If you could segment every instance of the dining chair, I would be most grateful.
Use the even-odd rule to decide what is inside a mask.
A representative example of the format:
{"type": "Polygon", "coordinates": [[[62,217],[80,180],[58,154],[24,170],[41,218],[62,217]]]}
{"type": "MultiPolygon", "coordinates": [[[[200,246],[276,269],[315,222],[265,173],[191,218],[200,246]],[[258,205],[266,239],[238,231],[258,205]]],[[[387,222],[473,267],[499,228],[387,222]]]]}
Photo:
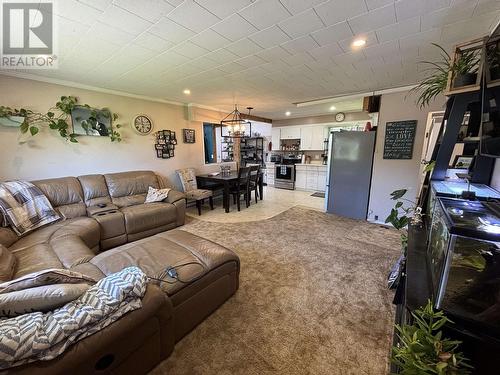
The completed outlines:
{"type": "Polygon", "coordinates": [[[213,191],[198,188],[196,178],[195,170],[192,168],[187,168],[185,169],[181,169],[176,171],[179,177],[184,192],[186,196],[186,204],[190,198],[190,200],[195,200],[197,209],[200,216],[201,214],[201,207],[203,203],[204,205],[204,200],[208,198],[209,200],[210,209],[213,210],[214,209],[213,202],[213,191]]]}
{"type": "Polygon", "coordinates": [[[248,196],[249,192],[249,180],[251,167],[240,167],[238,174],[238,179],[230,190],[230,194],[233,195],[233,203],[236,203],[238,211],[240,211],[240,205],[241,195],[243,195],[246,203],[246,207],[249,207],[249,200],[248,196]]]}
{"type": "Polygon", "coordinates": [[[250,166],[251,170],[250,169],[249,184],[248,202],[250,203],[251,199],[251,192],[255,190],[255,203],[258,203],[259,187],[260,171],[261,166],[259,165],[254,165],[250,166]]]}

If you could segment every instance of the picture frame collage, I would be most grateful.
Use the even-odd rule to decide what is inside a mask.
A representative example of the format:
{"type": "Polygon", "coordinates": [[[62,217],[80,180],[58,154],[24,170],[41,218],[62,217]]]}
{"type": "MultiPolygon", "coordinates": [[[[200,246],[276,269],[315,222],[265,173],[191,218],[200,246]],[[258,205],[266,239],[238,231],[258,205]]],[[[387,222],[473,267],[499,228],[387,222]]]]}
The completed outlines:
{"type": "Polygon", "coordinates": [[[169,130],[161,130],[156,133],[156,141],[155,146],[156,154],[157,158],[166,159],[171,158],[175,156],[175,147],[177,144],[176,132],[169,130]]]}

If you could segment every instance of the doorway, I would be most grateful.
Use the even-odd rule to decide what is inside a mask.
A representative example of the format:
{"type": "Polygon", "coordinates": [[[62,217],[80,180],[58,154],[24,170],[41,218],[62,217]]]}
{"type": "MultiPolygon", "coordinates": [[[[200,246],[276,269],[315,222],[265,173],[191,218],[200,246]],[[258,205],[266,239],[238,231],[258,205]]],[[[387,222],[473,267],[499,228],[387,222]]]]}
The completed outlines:
{"type": "Polygon", "coordinates": [[[217,142],[216,131],[217,127],[215,124],[207,123],[203,123],[204,142],[205,164],[217,163],[218,160],[217,155],[217,142]]]}

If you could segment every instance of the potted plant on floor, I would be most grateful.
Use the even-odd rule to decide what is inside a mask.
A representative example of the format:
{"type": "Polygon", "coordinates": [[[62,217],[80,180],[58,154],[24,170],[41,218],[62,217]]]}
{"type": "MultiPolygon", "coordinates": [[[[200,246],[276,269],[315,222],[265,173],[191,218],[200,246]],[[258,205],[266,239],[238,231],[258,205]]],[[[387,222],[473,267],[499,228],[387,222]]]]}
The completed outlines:
{"type": "Polygon", "coordinates": [[[418,92],[417,104],[422,108],[429,105],[432,100],[446,89],[448,82],[448,78],[451,72],[453,79],[453,87],[459,87],[469,85],[477,81],[479,54],[477,50],[464,50],[454,61],[445,49],[436,43],[431,43],[440,50],[441,59],[438,61],[422,61],[419,63],[427,66],[426,72],[429,74],[415,87],[410,92],[418,92]]]}
{"type": "Polygon", "coordinates": [[[412,312],[413,324],[397,325],[395,326],[399,340],[399,343],[392,348],[391,361],[399,367],[399,374],[406,375],[463,375],[470,374],[470,371],[473,367],[469,364],[469,360],[459,351],[460,341],[451,340],[443,336],[442,328],[446,324],[453,324],[453,322],[446,317],[443,312],[434,310],[432,302],[429,300],[426,306],[412,312]]]}

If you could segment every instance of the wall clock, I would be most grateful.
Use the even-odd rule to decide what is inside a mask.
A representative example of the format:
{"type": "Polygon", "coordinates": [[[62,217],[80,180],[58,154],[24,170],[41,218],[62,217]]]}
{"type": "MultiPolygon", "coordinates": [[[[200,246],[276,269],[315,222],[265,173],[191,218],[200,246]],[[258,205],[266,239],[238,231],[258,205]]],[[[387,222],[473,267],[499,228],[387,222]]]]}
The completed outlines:
{"type": "Polygon", "coordinates": [[[145,135],[149,134],[152,130],[153,128],[153,124],[151,120],[148,116],[144,115],[138,115],[134,118],[133,125],[133,126],[137,133],[141,135],[145,135]]]}
{"type": "Polygon", "coordinates": [[[345,120],[345,114],[341,112],[340,112],[335,115],[335,119],[337,122],[341,122],[345,120]]]}

